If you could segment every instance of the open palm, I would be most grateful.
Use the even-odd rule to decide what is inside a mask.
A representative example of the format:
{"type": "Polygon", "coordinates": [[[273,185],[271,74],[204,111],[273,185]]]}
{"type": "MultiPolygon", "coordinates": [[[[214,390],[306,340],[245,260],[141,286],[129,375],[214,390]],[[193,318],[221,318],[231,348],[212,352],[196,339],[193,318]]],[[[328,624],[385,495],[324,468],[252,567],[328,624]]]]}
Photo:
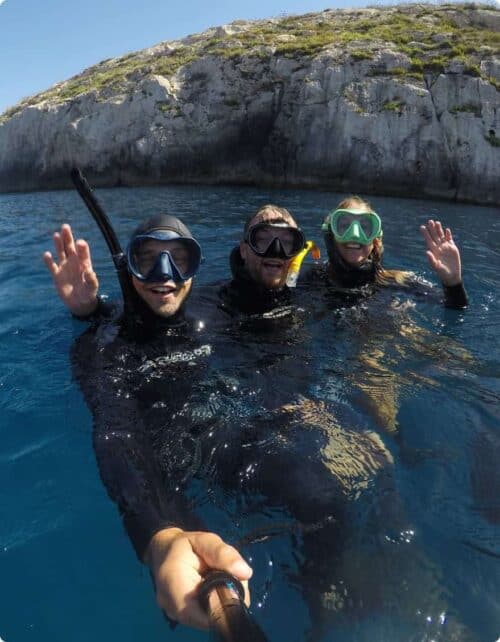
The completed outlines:
{"type": "Polygon", "coordinates": [[[58,264],[53,258],[50,252],[45,252],[43,256],[45,264],[51,273],[60,298],[73,314],[80,316],[90,315],[97,307],[98,278],[93,270],[89,247],[86,241],[80,240],[75,243],[71,227],[66,224],[61,226],[61,231],[54,234],[53,238],[57,256],[58,264]]]}
{"type": "Polygon", "coordinates": [[[420,230],[426,242],[427,248],[426,254],[430,265],[444,285],[449,286],[458,285],[461,281],[461,262],[459,248],[455,245],[450,228],[443,229],[440,221],[428,220],[426,225],[421,225],[420,230]]]}

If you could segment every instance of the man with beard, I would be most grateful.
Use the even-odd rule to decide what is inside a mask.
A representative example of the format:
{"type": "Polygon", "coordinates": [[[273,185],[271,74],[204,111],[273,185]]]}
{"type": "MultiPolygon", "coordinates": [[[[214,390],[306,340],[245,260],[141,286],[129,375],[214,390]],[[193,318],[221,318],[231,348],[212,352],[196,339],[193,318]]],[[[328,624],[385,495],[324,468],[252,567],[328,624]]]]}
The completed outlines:
{"type": "Polygon", "coordinates": [[[131,294],[127,312],[121,314],[118,307],[104,302],[98,295],[99,282],[93,268],[88,244],[83,240],[75,241],[69,224],[54,234],[57,262],[48,251],[43,256],[62,302],[78,318],[92,321],[92,327],[78,339],[72,351],[74,373],[94,418],[93,442],[101,476],[112,499],[117,502],[128,534],[139,558],[150,567],[155,584],[158,603],[169,617],[196,627],[207,628],[208,621],[196,598],[196,589],[208,569],[214,568],[226,571],[245,583],[251,575],[251,569],[237,551],[214,534],[198,530],[201,524],[182,495],[176,491],[161,465],[158,449],[170,440],[172,447],[186,436],[180,417],[174,425],[171,417],[182,409],[196,381],[202,376],[211,347],[203,342],[203,324],[186,315],[185,306],[201,261],[201,249],[187,227],[175,216],[160,214],[143,221],[134,232],[127,250],[127,263],[131,294]]]}

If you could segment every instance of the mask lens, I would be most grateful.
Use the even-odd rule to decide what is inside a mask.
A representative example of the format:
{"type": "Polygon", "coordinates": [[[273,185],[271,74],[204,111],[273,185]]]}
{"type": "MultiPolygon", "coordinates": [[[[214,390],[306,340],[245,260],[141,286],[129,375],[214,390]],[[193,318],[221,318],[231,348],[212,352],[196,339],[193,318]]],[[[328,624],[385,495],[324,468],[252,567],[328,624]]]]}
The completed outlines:
{"type": "Polygon", "coordinates": [[[374,229],[374,222],[373,218],[370,213],[366,215],[359,215],[358,220],[360,225],[367,238],[373,237],[374,229]]]}
{"type": "Polygon", "coordinates": [[[181,238],[165,241],[149,237],[139,237],[133,241],[128,253],[129,266],[132,273],[141,280],[148,281],[161,281],[170,278],[175,281],[186,280],[192,277],[198,269],[201,261],[201,249],[195,240],[187,238],[181,238]]]}
{"type": "Polygon", "coordinates": [[[346,233],[355,218],[353,214],[346,213],[339,216],[336,221],[336,231],[337,235],[342,236],[346,233]]]}
{"type": "Polygon", "coordinates": [[[151,247],[150,241],[146,239],[146,240],[136,242],[132,252],[133,264],[137,272],[145,276],[152,270],[157,260],[159,252],[156,248],[151,247]]]}
{"type": "Polygon", "coordinates": [[[248,237],[248,242],[252,250],[257,254],[262,256],[266,254],[273,243],[277,238],[287,259],[294,256],[303,249],[305,241],[302,231],[297,228],[287,226],[283,226],[263,224],[257,224],[249,230],[248,237]]]}
{"type": "Polygon", "coordinates": [[[347,210],[336,210],[331,216],[331,229],[337,241],[342,242],[354,241],[367,244],[374,240],[377,237],[381,235],[381,221],[377,214],[373,212],[358,212],[347,210]]]}

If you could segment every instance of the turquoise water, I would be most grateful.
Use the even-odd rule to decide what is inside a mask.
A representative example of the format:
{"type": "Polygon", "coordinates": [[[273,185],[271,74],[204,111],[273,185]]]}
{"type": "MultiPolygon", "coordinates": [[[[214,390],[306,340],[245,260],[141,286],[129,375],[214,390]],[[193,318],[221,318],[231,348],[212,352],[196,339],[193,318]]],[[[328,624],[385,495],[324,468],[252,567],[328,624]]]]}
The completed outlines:
{"type": "MultiPolygon", "coordinates": [[[[280,386],[307,388],[310,398],[353,408],[367,428],[378,433],[394,459],[394,474],[417,559],[418,572],[406,579],[419,595],[428,590],[454,612],[476,641],[495,642],[500,636],[500,409],[500,307],[497,281],[500,270],[500,211],[493,209],[424,201],[374,198],[372,203],[384,220],[385,266],[411,268],[432,280],[417,227],[431,215],[451,225],[462,251],[465,282],[472,306],[465,312],[450,311],[421,299],[411,311],[389,311],[380,300],[356,310],[328,309],[328,302],[316,301],[317,309],[306,321],[295,356],[312,367],[281,373],[280,386]],[[392,421],[377,416],[362,386],[375,390],[391,410],[392,421]],[[432,592],[426,579],[418,576],[432,576],[432,592]]],[[[65,220],[91,244],[102,291],[114,297],[119,292],[105,247],[92,220],[74,192],[0,195],[0,279],[3,294],[0,305],[1,374],[0,560],[1,568],[0,635],[6,642],[88,640],[204,640],[207,635],[182,628],[171,634],[155,604],[148,573],[136,560],[117,513],[99,479],[91,444],[91,417],[71,377],[68,350],[86,325],[70,318],[58,300],[40,255],[51,246],[49,235],[65,220]]],[[[265,192],[254,189],[170,187],[172,188],[98,190],[123,243],[138,219],[163,208],[183,216],[202,243],[206,259],[197,287],[228,277],[227,255],[239,236],[242,220],[266,201],[290,207],[309,235],[320,242],[319,221],[340,195],[304,191],[265,192]]],[[[304,598],[292,576],[300,558],[300,537],[287,533],[244,548],[255,564],[254,612],[272,640],[304,641],[311,626],[304,598]]],[[[422,612],[421,625],[408,629],[374,612],[330,624],[324,640],[450,640],[446,626],[422,612]]],[[[226,521],[218,501],[216,510],[208,505],[201,510],[222,528],[226,521]]],[[[279,351],[279,342],[255,340],[264,354],[279,351]]],[[[271,507],[265,514],[266,524],[281,523],[284,515],[271,507]]],[[[235,364],[234,377],[240,377],[244,357],[235,364]]],[[[233,519],[239,507],[231,505],[228,511],[233,519]]],[[[243,343],[252,346],[254,339],[248,335],[243,343]]],[[[228,540],[236,534],[225,526],[228,540]]],[[[385,576],[372,580],[383,584],[385,576]]]]}

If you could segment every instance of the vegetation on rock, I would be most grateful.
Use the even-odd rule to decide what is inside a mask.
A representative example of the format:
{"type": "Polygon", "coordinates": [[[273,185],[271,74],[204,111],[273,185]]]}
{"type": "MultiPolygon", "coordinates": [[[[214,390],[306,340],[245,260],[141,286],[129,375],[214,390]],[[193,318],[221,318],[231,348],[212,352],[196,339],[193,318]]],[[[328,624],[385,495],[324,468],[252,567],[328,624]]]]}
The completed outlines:
{"type": "MultiPolygon", "coordinates": [[[[99,100],[133,92],[137,82],[151,75],[173,76],[184,66],[207,55],[236,61],[244,56],[264,58],[283,57],[300,60],[318,55],[327,50],[342,62],[361,63],[369,62],[383,49],[405,54],[410,62],[407,66],[372,69],[368,74],[407,77],[421,82],[426,75],[434,75],[446,72],[452,63],[461,65],[461,73],[484,78],[499,90],[499,80],[483,74],[480,66],[481,60],[500,54],[500,34],[498,30],[489,29],[477,19],[478,10],[486,10],[494,15],[500,15],[500,10],[491,5],[467,4],[449,4],[435,5],[415,4],[352,10],[326,10],[322,12],[250,22],[237,21],[224,28],[213,28],[204,33],[113,59],[105,60],[76,76],[41,93],[26,99],[0,116],[0,124],[28,106],[59,104],[86,93],[95,92],[99,100]]],[[[157,108],[167,111],[169,106],[165,105],[157,108]]]]}

